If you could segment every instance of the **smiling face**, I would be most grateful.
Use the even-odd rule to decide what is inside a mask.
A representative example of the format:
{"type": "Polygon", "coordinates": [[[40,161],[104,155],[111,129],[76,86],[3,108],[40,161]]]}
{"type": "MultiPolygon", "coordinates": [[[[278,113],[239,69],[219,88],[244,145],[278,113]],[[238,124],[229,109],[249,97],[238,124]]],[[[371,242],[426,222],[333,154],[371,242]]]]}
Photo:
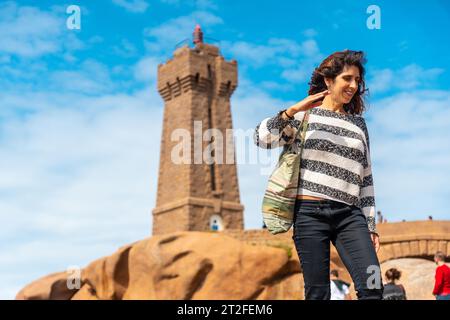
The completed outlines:
{"type": "Polygon", "coordinates": [[[351,100],[357,91],[360,80],[360,73],[358,67],[352,65],[348,66],[346,65],[343,70],[334,80],[327,78],[326,77],[325,81],[330,91],[330,97],[336,102],[340,104],[348,104],[351,100]]]}

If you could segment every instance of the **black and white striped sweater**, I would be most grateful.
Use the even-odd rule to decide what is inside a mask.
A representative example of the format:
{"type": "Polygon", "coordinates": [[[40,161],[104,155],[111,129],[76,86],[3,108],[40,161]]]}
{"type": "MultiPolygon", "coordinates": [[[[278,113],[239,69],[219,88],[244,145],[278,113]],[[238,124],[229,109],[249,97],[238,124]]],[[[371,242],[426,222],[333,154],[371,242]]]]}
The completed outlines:
{"type": "MultiPolygon", "coordinates": [[[[298,194],[314,196],[334,200],[359,207],[366,217],[368,227],[371,232],[376,232],[374,191],[370,155],[370,145],[368,131],[364,118],[359,115],[343,114],[320,107],[311,108],[301,164],[301,173],[298,194]]],[[[294,139],[299,128],[305,112],[297,112],[292,120],[284,120],[279,111],[274,117],[264,119],[255,129],[254,139],[257,146],[268,149],[294,143],[291,147],[299,149],[300,145],[300,139],[294,139]]]]}

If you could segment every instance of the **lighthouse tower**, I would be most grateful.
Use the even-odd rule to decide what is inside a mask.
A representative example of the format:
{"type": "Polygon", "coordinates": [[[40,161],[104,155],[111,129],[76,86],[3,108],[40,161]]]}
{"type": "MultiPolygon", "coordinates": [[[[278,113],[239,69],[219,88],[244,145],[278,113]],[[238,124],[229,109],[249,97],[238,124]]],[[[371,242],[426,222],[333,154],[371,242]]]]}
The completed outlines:
{"type": "Polygon", "coordinates": [[[194,30],[192,47],[186,46],[176,49],[173,54],[173,58],[158,66],[158,90],[165,103],[163,121],[156,206],[153,210],[153,235],[179,231],[200,231],[232,229],[243,229],[243,207],[240,202],[233,136],[231,132],[232,124],[230,105],[230,98],[237,85],[237,64],[235,60],[227,61],[220,55],[219,48],[204,42],[202,29],[197,25],[194,30]]]}

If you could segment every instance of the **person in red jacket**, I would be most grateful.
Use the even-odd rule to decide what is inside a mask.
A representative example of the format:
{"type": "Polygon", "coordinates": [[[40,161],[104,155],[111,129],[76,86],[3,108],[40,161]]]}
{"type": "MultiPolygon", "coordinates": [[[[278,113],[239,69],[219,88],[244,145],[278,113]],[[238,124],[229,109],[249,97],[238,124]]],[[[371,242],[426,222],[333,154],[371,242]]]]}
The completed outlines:
{"type": "Polygon", "coordinates": [[[435,284],[434,289],[432,294],[436,296],[436,300],[450,300],[450,269],[445,263],[445,255],[443,252],[439,251],[435,253],[434,260],[437,265],[438,265],[435,276],[435,284]]]}

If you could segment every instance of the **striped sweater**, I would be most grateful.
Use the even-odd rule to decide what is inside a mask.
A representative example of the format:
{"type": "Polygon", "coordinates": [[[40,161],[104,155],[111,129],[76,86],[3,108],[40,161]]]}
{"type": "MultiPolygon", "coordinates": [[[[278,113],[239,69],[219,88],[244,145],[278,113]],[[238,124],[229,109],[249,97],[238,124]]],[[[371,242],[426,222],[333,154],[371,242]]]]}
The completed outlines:
{"type": "MultiPolygon", "coordinates": [[[[302,154],[300,180],[298,191],[298,195],[308,195],[341,202],[359,207],[365,215],[369,231],[376,232],[375,213],[375,201],[370,156],[370,147],[368,131],[364,118],[359,115],[343,114],[320,107],[311,108],[305,142],[302,154]]],[[[298,151],[300,146],[300,139],[295,139],[296,133],[299,128],[305,112],[299,112],[294,115],[294,119],[284,120],[279,111],[274,117],[265,119],[257,125],[254,135],[255,145],[267,149],[292,144],[293,149],[298,151]]]]}

